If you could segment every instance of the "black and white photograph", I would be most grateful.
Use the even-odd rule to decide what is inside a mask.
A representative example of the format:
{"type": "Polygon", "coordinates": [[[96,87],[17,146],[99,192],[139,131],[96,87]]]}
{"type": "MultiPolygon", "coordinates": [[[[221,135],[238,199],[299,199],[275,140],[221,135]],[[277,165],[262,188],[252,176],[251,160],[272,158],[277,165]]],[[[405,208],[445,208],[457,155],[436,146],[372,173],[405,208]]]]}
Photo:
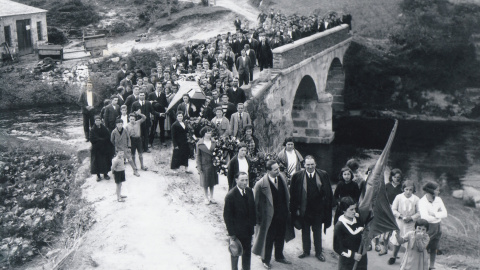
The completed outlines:
{"type": "Polygon", "coordinates": [[[480,0],[64,0],[0,0],[0,270],[311,270],[480,270],[480,0]]]}

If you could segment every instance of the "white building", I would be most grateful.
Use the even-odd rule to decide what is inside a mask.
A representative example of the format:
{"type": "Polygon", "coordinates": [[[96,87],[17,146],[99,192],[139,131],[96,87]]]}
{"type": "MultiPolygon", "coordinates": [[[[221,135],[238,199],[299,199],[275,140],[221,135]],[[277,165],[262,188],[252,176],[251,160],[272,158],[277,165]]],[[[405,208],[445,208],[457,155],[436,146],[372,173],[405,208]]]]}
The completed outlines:
{"type": "Polygon", "coordinates": [[[0,0],[0,52],[6,53],[4,43],[6,43],[10,49],[12,53],[16,53],[19,55],[23,55],[33,53],[35,48],[39,45],[46,44],[48,41],[47,26],[46,15],[47,11],[39,8],[33,7],[12,1],[8,0],[0,0]]]}

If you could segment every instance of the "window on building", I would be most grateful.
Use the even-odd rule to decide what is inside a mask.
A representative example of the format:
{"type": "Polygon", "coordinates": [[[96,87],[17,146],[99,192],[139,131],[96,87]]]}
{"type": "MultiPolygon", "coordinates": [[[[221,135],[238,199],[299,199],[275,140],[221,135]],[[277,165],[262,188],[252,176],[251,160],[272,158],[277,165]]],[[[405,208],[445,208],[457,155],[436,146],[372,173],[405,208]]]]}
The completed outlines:
{"type": "Polygon", "coordinates": [[[37,29],[38,41],[42,41],[43,40],[42,25],[41,21],[37,22],[37,29]]]}
{"type": "Polygon", "coordinates": [[[11,31],[10,26],[4,26],[4,33],[5,41],[8,46],[12,46],[12,44],[11,31]]]}

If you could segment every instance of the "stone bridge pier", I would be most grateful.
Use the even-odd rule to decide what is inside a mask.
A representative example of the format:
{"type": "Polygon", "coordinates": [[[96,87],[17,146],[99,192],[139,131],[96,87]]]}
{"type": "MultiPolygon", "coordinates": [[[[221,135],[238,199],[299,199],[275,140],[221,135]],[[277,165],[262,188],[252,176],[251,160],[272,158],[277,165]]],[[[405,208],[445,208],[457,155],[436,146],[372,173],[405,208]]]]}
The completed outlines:
{"type": "Polygon", "coordinates": [[[332,128],[332,116],[344,110],[343,94],[345,79],[343,68],[343,58],[352,38],[347,25],[342,25],[311,36],[273,50],[274,60],[270,81],[263,86],[254,97],[254,102],[257,107],[252,110],[260,109],[261,113],[256,113],[255,128],[262,134],[274,135],[265,137],[266,145],[280,145],[285,137],[293,136],[296,142],[313,143],[331,143],[335,137],[332,128]]]}

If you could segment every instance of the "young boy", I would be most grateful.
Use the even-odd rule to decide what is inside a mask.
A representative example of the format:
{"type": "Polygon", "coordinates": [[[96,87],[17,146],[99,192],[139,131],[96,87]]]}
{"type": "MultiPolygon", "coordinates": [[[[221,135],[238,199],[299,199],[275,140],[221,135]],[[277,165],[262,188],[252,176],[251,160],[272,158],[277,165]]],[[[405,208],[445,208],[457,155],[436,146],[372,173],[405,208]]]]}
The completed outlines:
{"type": "Polygon", "coordinates": [[[141,134],[141,124],[146,120],[146,116],[141,113],[141,108],[134,112],[129,115],[129,121],[125,128],[130,136],[131,146],[131,153],[133,162],[136,166],[135,156],[135,152],[138,152],[141,168],[141,169],[145,171],[148,169],[144,166],[143,157],[143,150],[141,134]],[[142,118],[138,120],[135,119],[138,114],[142,118]]]}
{"type": "Polygon", "coordinates": [[[127,196],[121,195],[121,188],[122,184],[125,180],[125,172],[124,155],[124,151],[118,151],[117,155],[116,156],[113,160],[111,170],[115,180],[116,186],[117,201],[120,202],[125,202],[124,198],[128,197],[127,196]]]}
{"type": "Polygon", "coordinates": [[[127,105],[122,105],[121,108],[121,115],[119,116],[119,120],[120,118],[123,122],[125,126],[126,125],[128,124],[128,120],[129,116],[128,117],[127,110],[128,110],[127,105]]]}
{"type": "Polygon", "coordinates": [[[141,175],[138,172],[137,168],[133,162],[130,149],[131,145],[130,136],[127,130],[123,128],[123,120],[117,118],[116,123],[116,127],[113,131],[111,135],[111,141],[115,148],[115,152],[118,153],[119,151],[123,151],[125,157],[128,161],[134,171],[134,175],[138,177],[141,175]]]}

